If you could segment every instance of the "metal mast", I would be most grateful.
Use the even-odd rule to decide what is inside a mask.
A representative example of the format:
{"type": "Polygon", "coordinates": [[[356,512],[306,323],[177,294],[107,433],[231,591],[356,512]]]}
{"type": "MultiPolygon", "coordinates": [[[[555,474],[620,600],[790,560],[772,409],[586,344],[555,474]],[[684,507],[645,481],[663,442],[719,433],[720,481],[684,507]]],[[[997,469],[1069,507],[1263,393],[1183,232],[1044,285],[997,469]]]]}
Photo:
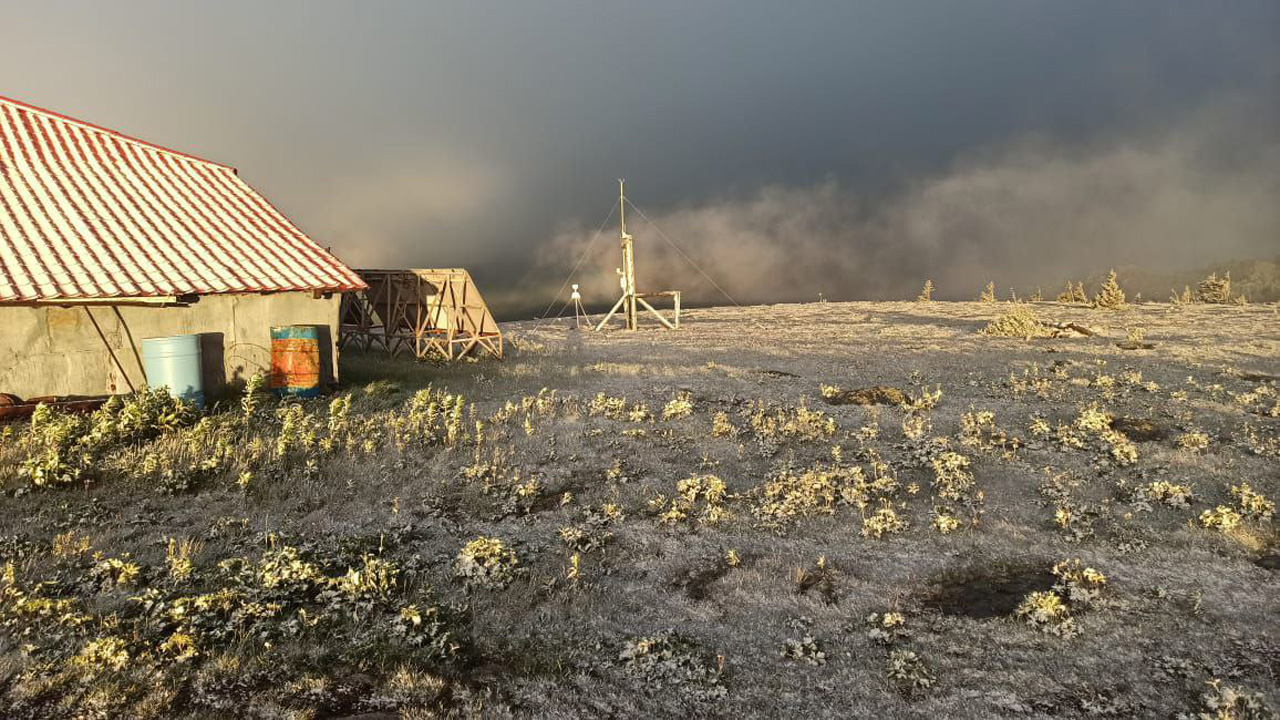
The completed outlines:
{"type": "Polygon", "coordinates": [[[596,332],[602,330],[613,317],[621,310],[623,314],[627,330],[634,331],[638,329],[638,313],[640,305],[648,310],[666,327],[674,330],[679,326],[680,298],[680,291],[667,291],[641,294],[637,292],[633,237],[626,230],[626,214],[625,179],[619,179],[620,240],[623,257],[623,266],[617,269],[622,295],[595,328],[596,332]],[[674,301],[674,323],[665,318],[644,298],[669,297],[674,301]]]}
{"type": "Polygon", "coordinates": [[[637,299],[636,292],[633,237],[626,232],[625,215],[626,200],[625,195],[625,179],[619,179],[620,241],[623,257],[623,264],[620,283],[622,287],[624,311],[627,330],[636,330],[638,326],[637,299]]]}

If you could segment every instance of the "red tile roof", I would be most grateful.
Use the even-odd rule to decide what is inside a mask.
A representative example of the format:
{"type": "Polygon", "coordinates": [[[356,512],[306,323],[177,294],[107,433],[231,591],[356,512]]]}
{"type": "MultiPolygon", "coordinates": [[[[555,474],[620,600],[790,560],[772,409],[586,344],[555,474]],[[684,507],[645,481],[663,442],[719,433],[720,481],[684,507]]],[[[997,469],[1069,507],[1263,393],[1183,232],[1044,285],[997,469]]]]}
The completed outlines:
{"type": "Polygon", "coordinates": [[[299,230],[230,167],[171,150],[0,96],[0,303],[33,301],[292,291],[346,291],[365,287],[359,276],[299,230]]]}

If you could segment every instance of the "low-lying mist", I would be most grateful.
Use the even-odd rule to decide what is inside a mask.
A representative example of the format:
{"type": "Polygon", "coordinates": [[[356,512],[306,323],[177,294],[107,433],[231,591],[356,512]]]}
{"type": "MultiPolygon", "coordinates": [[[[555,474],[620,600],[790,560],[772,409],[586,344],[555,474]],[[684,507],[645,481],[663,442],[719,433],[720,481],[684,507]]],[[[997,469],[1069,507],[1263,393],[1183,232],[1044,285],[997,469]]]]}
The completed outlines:
{"type": "MultiPolygon", "coordinates": [[[[1280,250],[1280,149],[1274,129],[1262,127],[1243,106],[1219,107],[1163,129],[1078,146],[1032,136],[957,159],[948,171],[912,182],[899,194],[871,202],[833,178],[807,187],[764,186],[748,196],[669,210],[642,207],[650,219],[738,302],[913,298],[926,278],[932,278],[938,299],[972,299],[989,280],[1005,295],[1011,287],[1027,293],[1041,285],[1050,297],[1069,279],[1081,279],[1111,267],[1170,273],[1234,259],[1275,256],[1280,250]]],[[[681,289],[692,303],[729,302],[637,213],[630,212],[628,225],[636,240],[640,290],[681,289]]],[[[537,251],[537,281],[517,287],[491,289],[505,315],[542,310],[596,231],[579,226],[559,233],[537,251]]],[[[574,277],[589,303],[609,302],[619,290],[613,269],[620,263],[615,215],[574,277]]]]}

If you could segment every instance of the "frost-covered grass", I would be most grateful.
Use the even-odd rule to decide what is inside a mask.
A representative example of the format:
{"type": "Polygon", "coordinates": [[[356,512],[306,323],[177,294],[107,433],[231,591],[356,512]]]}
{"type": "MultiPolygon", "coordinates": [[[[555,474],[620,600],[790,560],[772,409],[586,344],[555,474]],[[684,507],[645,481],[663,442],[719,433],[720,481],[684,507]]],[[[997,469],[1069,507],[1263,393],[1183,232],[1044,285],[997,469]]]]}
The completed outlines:
{"type": "Polygon", "coordinates": [[[1090,325],[1098,337],[1012,341],[981,334],[1007,303],[899,303],[801,305],[691,311],[680,332],[581,334],[556,325],[512,325],[509,359],[441,366],[348,355],[339,393],[300,405],[249,395],[199,417],[156,397],[133,398],[95,417],[50,417],[0,430],[0,708],[4,717],[322,717],[384,712],[408,717],[749,716],[985,717],[1015,715],[1177,716],[1223,705],[1278,708],[1280,583],[1263,559],[1277,553],[1274,504],[1280,493],[1280,429],[1273,376],[1280,375],[1280,344],[1271,307],[1129,305],[1105,315],[1086,307],[1036,302],[1038,316],[1090,325]],[[822,389],[881,386],[899,389],[902,404],[830,405],[822,389]],[[1137,326],[1156,349],[1129,351],[1115,345],[1137,326]]]}

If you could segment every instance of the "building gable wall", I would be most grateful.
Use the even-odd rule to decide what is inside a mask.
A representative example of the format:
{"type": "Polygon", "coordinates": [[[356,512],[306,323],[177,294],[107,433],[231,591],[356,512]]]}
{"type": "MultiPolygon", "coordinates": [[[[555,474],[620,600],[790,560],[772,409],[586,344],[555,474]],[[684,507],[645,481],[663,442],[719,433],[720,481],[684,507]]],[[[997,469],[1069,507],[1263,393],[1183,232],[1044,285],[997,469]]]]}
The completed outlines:
{"type": "Polygon", "coordinates": [[[205,368],[206,394],[215,395],[220,388],[208,385],[238,385],[253,374],[270,369],[270,327],[281,325],[314,325],[328,328],[329,363],[327,380],[336,382],[336,348],[339,295],[316,299],[308,291],[270,294],[209,295],[186,307],[113,306],[34,307],[0,305],[0,391],[24,398],[51,395],[94,395],[128,392],[131,384],[139,388],[146,384],[141,367],[140,342],[145,338],[201,333],[205,368]]]}

